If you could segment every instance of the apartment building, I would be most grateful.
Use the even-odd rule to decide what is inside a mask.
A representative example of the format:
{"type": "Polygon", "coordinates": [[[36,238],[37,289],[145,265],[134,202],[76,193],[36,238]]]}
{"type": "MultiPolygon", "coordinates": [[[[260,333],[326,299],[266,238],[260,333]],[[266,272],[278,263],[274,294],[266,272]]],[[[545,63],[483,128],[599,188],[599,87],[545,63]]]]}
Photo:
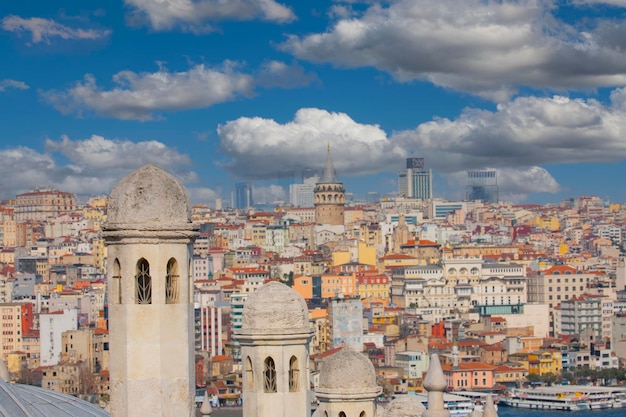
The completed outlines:
{"type": "Polygon", "coordinates": [[[40,189],[16,195],[14,215],[16,222],[35,221],[43,221],[50,218],[54,218],[62,214],[69,213],[76,209],[75,197],[74,194],[53,189],[40,189]]]}

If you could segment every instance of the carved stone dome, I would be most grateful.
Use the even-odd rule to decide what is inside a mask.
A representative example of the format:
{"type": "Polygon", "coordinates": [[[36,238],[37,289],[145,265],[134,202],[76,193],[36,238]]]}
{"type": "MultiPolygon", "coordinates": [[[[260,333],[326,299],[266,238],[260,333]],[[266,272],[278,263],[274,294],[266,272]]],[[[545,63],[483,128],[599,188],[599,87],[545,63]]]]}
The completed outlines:
{"type": "Polygon", "coordinates": [[[242,331],[250,331],[271,333],[276,332],[282,333],[293,332],[310,332],[308,309],[305,301],[295,290],[279,282],[271,282],[256,290],[248,299],[245,304],[242,315],[242,331]]]}
{"type": "Polygon", "coordinates": [[[381,413],[381,417],[421,417],[423,413],[426,409],[419,399],[415,396],[409,395],[401,395],[392,400],[386,407],[384,407],[381,413]]]}
{"type": "Polygon", "coordinates": [[[378,387],[374,367],[370,360],[364,355],[347,348],[344,348],[330,356],[323,361],[321,366],[319,387],[326,390],[343,390],[360,391],[378,387]]]}
{"type": "Polygon", "coordinates": [[[107,220],[109,224],[143,225],[158,224],[178,224],[191,222],[189,198],[186,189],[178,179],[161,169],[153,165],[146,165],[131,173],[118,182],[111,192],[108,199],[107,220]]]}

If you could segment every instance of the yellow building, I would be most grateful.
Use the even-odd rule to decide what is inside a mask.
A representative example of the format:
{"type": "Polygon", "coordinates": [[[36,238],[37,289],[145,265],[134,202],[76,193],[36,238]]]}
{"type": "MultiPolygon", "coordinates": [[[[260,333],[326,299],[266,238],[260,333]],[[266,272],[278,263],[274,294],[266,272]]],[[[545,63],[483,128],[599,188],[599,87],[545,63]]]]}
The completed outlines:
{"type": "Polygon", "coordinates": [[[337,250],[332,253],[332,266],[336,266],[346,264],[351,262],[351,255],[349,250],[337,250]]]}
{"type": "Polygon", "coordinates": [[[342,294],[347,297],[351,297],[357,295],[356,278],[354,273],[350,274],[339,274],[341,275],[327,274],[321,276],[321,298],[332,298],[342,294]]]}
{"type": "Polygon", "coordinates": [[[381,274],[375,271],[364,271],[357,274],[357,290],[359,297],[363,300],[365,299],[373,301],[381,301],[387,304],[389,300],[390,292],[390,280],[388,276],[384,274],[381,274]]]}
{"type": "Polygon", "coordinates": [[[358,262],[362,264],[370,265],[375,266],[376,264],[376,250],[375,246],[369,245],[364,242],[359,241],[358,246],[358,262]]]}
{"type": "Polygon", "coordinates": [[[250,235],[249,237],[253,245],[258,246],[264,246],[266,242],[267,228],[267,224],[262,222],[258,222],[260,223],[255,223],[251,224],[250,229],[250,235]]]}
{"type": "Polygon", "coordinates": [[[534,225],[548,231],[559,231],[561,226],[560,221],[557,217],[551,216],[535,216],[533,223],[534,225]]]}
{"type": "Polygon", "coordinates": [[[509,384],[518,383],[521,381],[525,381],[528,371],[525,367],[512,367],[503,365],[501,366],[497,366],[495,370],[495,379],[496,383],[501,384],[509,384]]]}
{"type": "Polygon", "coordinates": [[[8,265],[12,266],[14,265],[15,255],[15,251],[13,247],[11,248],[0,249],[0,263],[8,264],[8,265]]]}
{"type": "Polygon", "coordinates": [[[310,300],[313,296],[312,291],[312,277],[305,275],[301,275],[299,276],[294,276],[293,280],[293,284],[292,288],[306,300],[310,300]]]}
{"type": "Polygon", "coordinates": [[[561,375],[562,368],[561,353],[557,351],[545,351],[541,352],[528,353],[528,368],[529,374],[535,374],[541,376],[550,373],[557,375],[561,375]]]}
{"type": "Polygon", "coordinates": [[[530,336],[528,337],[521,337],[520,339],[522,346],[521,352],[527,353],[539,351],[539,350],[543,344],[543,338],[539,337],[530,336]]]}
{"type": "Polygon", "coordinates": [[[417,266],[421,264],[425,264],[425,262],[420,263],[419,259],[413,256],[405,254],[389,254],[379,258],[379,270],[382,271],[392,268],[402,267],[417,266]]]}
{"type": "Polygon", "coordinates": [[[359,240],[356,246],[345,247],[335,250],[332,254],[332,266],[344,265],[350,263],[354,259],[361,264],[376,266],[376,247],[369,245],[365,242],[359,240]]]}
{"type": "Polygon", "coordinates": [[[15,220],[11,219],[5,219],[0,226],[2,228],[3,234],[2,243],[4,247],[15,247],[17,244],[17,225],[15,220]]]}

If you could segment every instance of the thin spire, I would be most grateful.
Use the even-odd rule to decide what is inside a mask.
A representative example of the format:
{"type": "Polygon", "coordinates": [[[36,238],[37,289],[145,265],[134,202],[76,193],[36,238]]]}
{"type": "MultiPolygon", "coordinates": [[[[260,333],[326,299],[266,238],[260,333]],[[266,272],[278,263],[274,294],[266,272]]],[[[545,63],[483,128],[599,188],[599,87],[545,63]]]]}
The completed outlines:
{"type": "Polygon", "coordinates": [[[330,151],[330,142],[327,145],[327,157],[325,165],[323,171],[322,176],[319,183],[328,183],[326,184],[338,183],[338,181],[335,168],[331,158],[330,151]]]}

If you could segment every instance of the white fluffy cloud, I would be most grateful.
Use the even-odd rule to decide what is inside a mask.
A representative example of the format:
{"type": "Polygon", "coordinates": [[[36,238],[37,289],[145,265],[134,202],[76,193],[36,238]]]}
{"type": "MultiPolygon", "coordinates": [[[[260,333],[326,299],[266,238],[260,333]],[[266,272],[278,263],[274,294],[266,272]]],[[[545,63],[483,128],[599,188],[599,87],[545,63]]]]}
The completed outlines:
{"type": "Polygon", "coordinates": [[[225,166],[238,176],[246,178],[265,179],[275,178],[283,173],[303,170],[309,168],[319,168],[325,162],[327,145],[330,144],[336,167],[346,174],[357,175],[376,173],[388,168],[406,156],[406,152],[387,140],[385,132],[376,125],[365,125],[357,123],[344,113],[332,113],[321,109],[307,108],[297,111],[293,121],[282,125],[270,119],[242,117],[218,127],[218,132],[221,142],[221,150],[229,159],[225,166]]]}
{"type": "MultiPolygon", "coordinates": [[[[515,202],[521,202],[527,199],[529,193],[555,193],[560,191],[561,187],[551,174],[544,168],[536,166],[517,166],[513,167],[496,167],[500,201],[515,202]]],[[[449,173],[443,175],[458,193],[454,198],[465,198],[465,188],[467,184],[467,173],[464,171],[449,173]]],[[[486,167],[486,169],[494,169],[491,167],[486,167]]]]}
{"type": "Polygon", "coordinates": [[[301,59],[319,63],[328,63],[345,68],[374,67],[390,74],[399,81],[425,80],[441,86],[478,95],[499,101],[506,101],[521,86],[555,89],[585,89],[606,86],[626,86],[626,57],[623,53],[626,24],[624,20],[598,21],[588,20],[584,22],[585,30],[580,30],[553,17],[554,2],[541,0],[496,1],[490,0],[443,0],[435,2],[428,0],[395,0],[387,6],[376,3],[371,5],[360,16],[340,18],[325,32],[299,36],[292,35],[281,45],[282,49],[301,59]]]}
{"type": "Polygon", "coordinates": [[[267,21],[282,23],[294,20],[295,16],[290,8],[273,0],[165,0],[161,1],[149,0],[125,0],[126,5],[131,9],[130,20],[138,22],[148,22],[151,27],[156,30],[169,30],[176,27],[195,32],[204,32],[212,30],[210,23],[225,20],[248,20],[259,19],[267,21]]]}
{"type": "Polygon", "coordinates": [[[50,43],[53,38],[59,38],[65,40],[75,39],[90,40],[94,40],[104,38],[110,35],[111,31],[107,30],[92,29],[72,28],[50,19],[38,18],[23,18],[19,16],[11,15],[2,18],[2,28],[6,31],[20,33],[26,32],[30,33],[32,43],[50,43]]]}
{"type": "MultiPolygon", "coordinates": [[[[51,186],[81,195],[95,195],[108,193],[123,176],[145,164],[155,164],[176,175],[184,181],[193,183],[198,177],[194,172],[187,169],[191,162],[189,157],[157,141],[132,142],[127,140],[110,139],[94,135],[89,138],[81,140],[73,140],[65,136],[58,140],[46,139],[46,152],[41,152],[25,147],[0,150],[0,178],[10,178],[2,184],[2,198],[13,198],[17,194],[41,186],[51,186]],[[58,160],[68,161],[63,163],[58,160]]],[[[216,194],[208,188],[189,188],[192,201],[205,202],[214,200],[216,194]]]]}
{"type": "Polygon", "coordinates": [[[237,71],[237,64],[225,61],[221,66],[213,68],[198,64],[185,72],[170,72],[163,68],[153,73],[137,73],[130,71],[123,71],[113,75],[113,81],[116,87],[110,90],[103,89],[98,86],[94,77],[87,74],[84,80],[66,91],[48,91],[42,93],[43,98],[63,113],[81,113],[85,108],[93,110],[101,115],[123,119],[150,120],[155,112],[164,111],[175,111],[207,107],[219,103],[233,100],[240,96],[250,96],[253,92],[253,80],[251,76],[237,71]]]}
{"type": "Polygon", "coordinates": [[[9,79],[5,79],[1,81],[0,82],[0,92],[6,91],[7,89],[12,88],[16,89],[25,90],[29,88],[29,87],[25,82],[9,79]]]}
{"type": "Polygon", "coordinates": [[[572,99],[560,96],[540,98],[536,97],[518,98],[506,104],[499,105],[496,111],[467,109],[456,119],[436,119],[419,125],[414,129],[395,132],[388,135],[378,126],[358,123],[345,114],[316,109],[300,109],[291,122],[280,124],[273,120],[260,118],[240,118],[220,126],[218,130],[222,151],[229,159],[224,166],[236,176],[247,178],[276,178],[287,172],[321,168],[325,160],[326,145],[330,144],[332,157],[340,176],[359,176],[382,171],[394,172],[401,168],[407,156],[423,156],[429,168],[451,178],[472,169],[494,168],[499,171],[499,182],[503,193],[519,195],[530,192],[558,192],[559,184],[542,165],[602,162],[614,162],[626,159],[626,113],[625,109],[626,93],[624,89],[615,89],[609,106],[592,99],[572,99]]]}
{"type": "MultiPolygon", "coordinates": [[[[482,110],[466,109],[456,120],[438,119],[421,124],[415,130],[398,132],[391,139],[403,148],[412,149],[429,158],[432,167],[444,171],[451,171],[458,167],[465,169],[481,168],[487,166],[504,167],[593,162],[615,162],[626,158],[626,143],[623,139],[626,133],[626,113],[620,107],[604,105],[595,100],[572,99],[558,96],[548,98],[524,97],[499,106],[496,112],[482,110]]],[[[623,90],[614,90],[617,96],[623,90]]]]}

